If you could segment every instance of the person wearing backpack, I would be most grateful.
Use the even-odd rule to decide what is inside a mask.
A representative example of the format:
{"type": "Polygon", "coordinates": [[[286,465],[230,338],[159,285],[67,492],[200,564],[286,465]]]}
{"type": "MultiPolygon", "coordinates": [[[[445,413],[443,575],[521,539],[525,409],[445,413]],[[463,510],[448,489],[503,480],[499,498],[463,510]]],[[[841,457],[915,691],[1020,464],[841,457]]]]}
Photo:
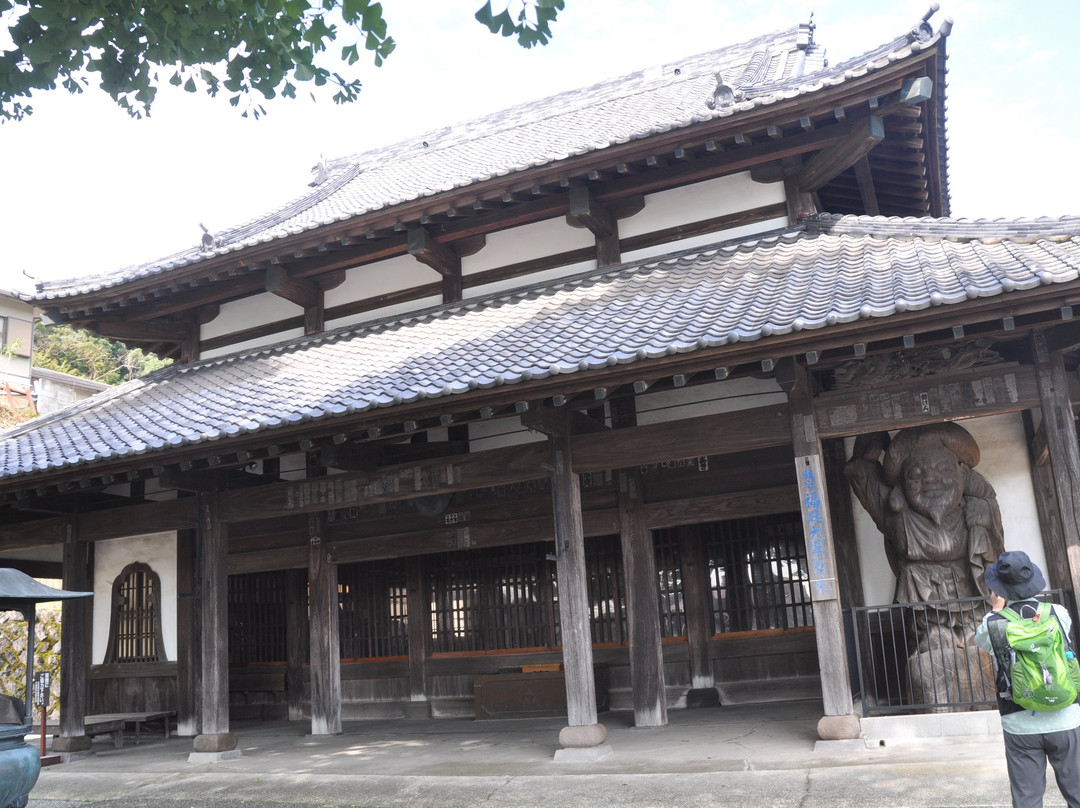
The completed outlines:
{"type": "Polygon", "coordinates": [[[1046,586],[1041,569],[1022,551],[1007,551],[985,569],[985,580],[990,592],[990,608],[976,631],[975,644],[994,655],[997,674],[998,705],[1001,718],[1013,808],[1042,808],[1046,784],[1046,762],[1050,762],[1059,788],[1069,808],[1080,808],[1080,704],[1076,703],[1076,689],[1067,671],[1072,653],[1068,640],[1072,622],[1066,608],[1056,604],[1041,610],[1036,597],[1046,586]],[[1034,662],[1029,648],[1049,644],[1053,650],[1034,662]],[[1020,684],[1024,670],[1014,677],[1014,669],[1036,670],[1035,683],[1020,684]],[[1048,625],[1055,618],[1058,625],[1048,625]]]}

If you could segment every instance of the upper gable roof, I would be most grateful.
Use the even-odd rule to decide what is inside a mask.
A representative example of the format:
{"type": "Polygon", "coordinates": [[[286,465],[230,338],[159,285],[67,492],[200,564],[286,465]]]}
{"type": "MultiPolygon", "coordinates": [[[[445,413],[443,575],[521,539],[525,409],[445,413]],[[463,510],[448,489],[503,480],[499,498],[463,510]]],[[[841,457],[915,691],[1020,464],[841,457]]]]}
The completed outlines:
{"type": "Polygon", "coordinates": [[[866,53],[831,66],[825,60],[824,49],[813,41],[814,24],[804,23],[737,44],[587,87],[522,104],[461,125],[444,127],[393,145],[319,165],[320,180],[314,189],[266,215],[205,238],[203,244],[156,261],[92,277],[39,283],[39,303],[100,291],[228,255],[445,192],[473,187],[520,172],[716,119],[731,118],[787,100],[808,96],[853,81],[938,45],[950,27],[946,24],[936,33],[925,23],[866,53]],[[718,74],[726,88],[718,88],[718,74]]]}
{"type": "MultiPolygon", "coordinates": [[[[190,364],[176,364],[0,434],[0,480],[145,455],[149,466],[155,453],[218,442],[209,451],[224,453],[229,440],[303,424],[332,433],[334,418],[396,408],[429,399],[447,399],[474,391],[580,374],[802,332],[821,332],[845,323],[869,322],[907,312],[1076,282],[1080,275],[1080,216],[1055,220],[979,221],[818,216],[783,231],[524,288],[190,364]]],[[[567,378],[566,390],[588,388],[589,380],[567,378]]],[[[384,423],[403,417],[387,412],[384,423]]],[[[522,389],[522,398],[539,396],[522,389]]]]}

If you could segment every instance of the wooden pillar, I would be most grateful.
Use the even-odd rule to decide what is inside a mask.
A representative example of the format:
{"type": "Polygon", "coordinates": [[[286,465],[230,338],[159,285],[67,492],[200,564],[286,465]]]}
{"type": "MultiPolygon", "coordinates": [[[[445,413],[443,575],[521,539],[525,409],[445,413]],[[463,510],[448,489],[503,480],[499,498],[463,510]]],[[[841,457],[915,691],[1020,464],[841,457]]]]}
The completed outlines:
{"type": "Polygon", "coordinates": [[[792,437],[810,579],[810,585],[825,716],[818,723],[819,736],[827,740],[858,738],[861,732],[859,717],[855,715],[851,691],[833,535],[821,442],[814,413],[809,374],[804,364],[790,359],[784,363],[782,384],[788,394],[792,425],[792,437]]]}
{"type": "Polygon", "coordinates": [[[310,656],[311,715],[312,735],[335,735],[342,733],[338,573],[336,564],[330,560],[323,539],[325,520],[323,513],[309,516],[310,656]]]}
{"type": "Polygon", "coordinates": [[[590,615],[581,507],[579,475],[572,471],[570,438],[568,421],[563,413],[562,424],[548,436],[552,452],[552,483],[556,540],[558,548],[557,576],[561,634],[567,695],[568,725],[560,733],[559,740],[564,748],[555,757],[566,757],[579,750],[608,750],[606,728],[597,721],[596,699],[590,624],[590,615]]]}
{"type": "Polygon", "coordinates": [[[430,600],[422,557],[409,558],[407,569],[407,595],[410,701],[412,707],[407,709],[408,717],[430,717],[430,704],[428,700],[427,681],[427,662],[430,655],[431,635],[431,615],[430,600]]]}
{"type": "Polygon", "coordinates": [[[864,597],[859,549],[854,527],[854,516],[850,486],[844,475],[844,468],[848,460],[843,438],[825,441],[822,446],[825,465],[825,477],[828,494],[834,545],[834,555],[838,565],[837,573],[842,607],[849,608],[864,605],[864,597]]]}
{"type": "Polygon", "coordinates": [[[631,685],[634,710],[634,724],[638,727],[656,727],[667,725],[666,689],[659,617],[659,604],[654,546],[651,533],[645,525],[640,470],[621,470],[618,475],[618,502],[621,544],[626,592],[627,621],[629,628],[631,685]]]}
{"type": "Polygon", "coordinates": [[[193,737],[199,734],[201,653],[201,642],[198,598],[200,574],[197,564],[197,530],[177,530],[177,661],[177,736],[193,737]]]}
{"type": "Polygon", "coordinates": [[[298,721],[304,719],[304,670],[308,657],[309,640],[307,575],[303,569],[291,569],[286,571],[286,638],[287,662],[285,682],[289,721],[298,721]]]}
{"type": "Polygon", "coordinates": [[[1061,575],[1070,588],[1074,598],[1080,595],[1080,450],[1064,366],[1061,353],[1053,349],[1044,333],[1034,333],[1031,339],[1042,412],[1042,427],[1045,434],[1050,464],[1060,515],[1060,526],[1064,547],[1051,549],[1047,557],[1063,557],[1067,562],[1067,575],[1061,575]]]}
{"type": "MultiPolygon", "coordinates": [[[[60,677],[60,735],[53,741],[52,750],[63,753],[75,753],[88,750],[92,744],[86,735],[84,718],[88,704],[87,693],[92,635],[92,598],[72,598],[61,601],[61,640],[63,644],[60,677]]],[[[77,520],[73,519],[67,523],[63,551],[62,564],[63,588],[70,591],[93,591],[92,556],[92,545],[78,540],[77,520]]],[[[109,609],[111,604],[103,604],[98,607],[109,609]]]]}
{"type": "Polygon", "coordinates": [[[678,543],[682,577],[682,591],[687,628],[691,689],[687,695],[687,707],[710,707],[719,705],[719,694],[715,686],[715,678],[710,650],[710,641],[714,633],[711,614],[712,608],[707,587],[708,565],[705,555],[700,527],[687,527],[678,530],[678,543]]]}
{"type": "Polygon", "coordinates": [[[219,518],[217,492],[198,493],[198,541],[200,545],[200,608],[201,654],[200,667],[201,695],[200,734],[195,737],[193,746],[195,754],[229,758],[239,756],[236,737],[229,730],[228,629],[227,527],[219,518]]]}

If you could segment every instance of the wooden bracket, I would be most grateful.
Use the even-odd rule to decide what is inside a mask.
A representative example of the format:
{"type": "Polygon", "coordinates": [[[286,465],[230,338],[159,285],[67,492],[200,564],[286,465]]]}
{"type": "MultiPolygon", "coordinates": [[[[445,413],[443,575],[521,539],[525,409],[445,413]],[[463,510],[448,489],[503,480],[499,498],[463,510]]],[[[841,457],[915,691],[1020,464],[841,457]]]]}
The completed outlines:
{"type": "Polygon", "coordinates": [[[554,408],[547,406],[533,406],[520,415],[521,424],[528,428],[549,436],[559,437],[566,433],[573,434],[579,434],[596,432],[609,430],[606,425],[577,410],[568,410],[564,408],[554,408]]]}
{"type": "Polygon", "coordinates": [[[837,143],[819,152],[807,161],[798,178],[798,186],[801,191],[808,192],[816,190],[866,156],[885,136],[883,119],[876,115],[870,115],[856,126],[849,135],[837,143]]]}
{"type": "Polygon", "coordinates": [[[296,304],[306,308],[321,305],[322,301],[322,289],[313,281],[291,277],[281,265],[272,265],[266,269],[265,290],[296,304]]]}
{"type": "Polygon", "coordinates": [[[429,231],[421,226],[408,230],[408,252],[418,260],[445,277],[459,275],[461,271],[461,259],[455,250],[434,240],[429,231]]]}

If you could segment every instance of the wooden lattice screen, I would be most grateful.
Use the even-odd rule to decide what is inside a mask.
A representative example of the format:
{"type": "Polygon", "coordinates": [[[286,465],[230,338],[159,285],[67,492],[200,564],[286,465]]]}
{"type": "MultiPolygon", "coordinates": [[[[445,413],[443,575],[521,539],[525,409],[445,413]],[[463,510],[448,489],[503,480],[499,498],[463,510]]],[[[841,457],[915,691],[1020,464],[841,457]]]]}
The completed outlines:
{"type": "Polygon", "coordinates": [[[813,625],[808,571],[800,513],[791,513],[712,523],[702,527],[709,561],[715,631],[719,633],[802,627],[813,625]]]}
{"type": "Polygon", "coordinates": [[[472,551],[446,554],[430,558],[429,575],[434,652],[468,652],[551,647],[547,605],[552,574],[551,563],[544,557],[552,545],[543,543],[496,548],[482,552],[472,551]]]}
{"type": "Polygon", "coordinates": [[[230,666],[286,662],[286,636],[287,573],[283,571],[231,575],[228,582],[229,662],[230,666]]]}
{"type": "Polygon", "coordinates": [[[682,572],[676,532],[671,530],[659,530],[653,532],[658,583],[658,593],[661,636],[665,638],[675,638],[687,636],[686,620],[682,587],[682,572]]]}
{"type": "Polygon", "coordinates": [[[113,583],[111,621],[105,659],[106,663],[135,663],[164,661],[161,630],[160,603],[161,594],[159,577],[147,564],[133,562],[124,568],[113,583]]]}
{"type": "Polygon", "coordinates": [[[408,610],[405,559],[341,565],[338,571],[340,607],[340,650],[342,660],[354,660],[406,656],[408,652],[408,610]]]}

